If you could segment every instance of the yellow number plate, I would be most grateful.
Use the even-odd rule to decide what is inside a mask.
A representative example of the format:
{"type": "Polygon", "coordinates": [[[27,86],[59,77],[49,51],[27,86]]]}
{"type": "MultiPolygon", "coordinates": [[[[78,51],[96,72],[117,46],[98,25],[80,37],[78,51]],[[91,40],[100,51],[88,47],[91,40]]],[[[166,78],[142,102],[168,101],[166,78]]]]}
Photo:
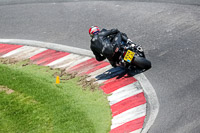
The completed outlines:
{"type": "Polygon", "coordinates": [[[128,50],[124,58],[124,60],[130,63],[131,63],[132,60],[135,54],[135,53],[130,50],[128,50]]]}

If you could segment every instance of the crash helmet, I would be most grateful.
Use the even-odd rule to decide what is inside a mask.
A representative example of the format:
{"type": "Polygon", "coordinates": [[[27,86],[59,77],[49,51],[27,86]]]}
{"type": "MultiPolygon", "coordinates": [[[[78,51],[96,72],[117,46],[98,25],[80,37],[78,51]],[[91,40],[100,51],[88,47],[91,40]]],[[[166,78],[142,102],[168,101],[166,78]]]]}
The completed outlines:
{"type": "Polygon", "coordinates": [[[99,27],[95,26],[91,26],[89,29],[89,34],[92,38],[96,33],[97,35],[100,31],[99,27]]]}

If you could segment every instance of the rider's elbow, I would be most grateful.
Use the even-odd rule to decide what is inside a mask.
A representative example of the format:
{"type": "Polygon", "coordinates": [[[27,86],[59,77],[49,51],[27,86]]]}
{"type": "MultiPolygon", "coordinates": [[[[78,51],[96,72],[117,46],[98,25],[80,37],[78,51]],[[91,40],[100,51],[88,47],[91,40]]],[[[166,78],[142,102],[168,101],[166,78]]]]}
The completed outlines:
{"type": "Polygon", "coordinates": [[[96,60],[98,61],[102,61],[106,58],[102,56],[100,57],[96,57],[96,60]]]}

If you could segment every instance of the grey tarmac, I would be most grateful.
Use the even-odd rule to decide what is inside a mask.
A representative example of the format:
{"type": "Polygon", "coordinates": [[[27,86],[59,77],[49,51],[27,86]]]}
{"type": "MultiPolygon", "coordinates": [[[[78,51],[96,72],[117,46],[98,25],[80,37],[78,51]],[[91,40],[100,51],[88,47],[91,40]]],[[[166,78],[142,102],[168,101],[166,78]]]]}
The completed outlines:
{"type": "Polygon", "coordinates": [[[121,31],[127,33],[130,39],[144,47],[147,58],[152,61],[153,68],[144,73],[154,88],[160,104],[159,112],[154,124],[149,131],[149,133],[199,133],[200,129],[200,93],[199,89],[200,83],[200,62],[198,61],[200,57],[199,51],[200,47],[200,15],[199,0],[182,0],[170,0],[170,2],[162,0],[151,0],[142,2],[130,1],[95,1],[57,2],[53,1],[49,3],[47,2],[36,1],[22,4],[19,1],[9,2],[3,1],[0,5],[0,39],[19,39],[34,40],[67,45],[84,49],[89,50],[90,39],[88,35],[88,30],[91,25],[97,25],[101,28],[117,28],[121,31]]]}

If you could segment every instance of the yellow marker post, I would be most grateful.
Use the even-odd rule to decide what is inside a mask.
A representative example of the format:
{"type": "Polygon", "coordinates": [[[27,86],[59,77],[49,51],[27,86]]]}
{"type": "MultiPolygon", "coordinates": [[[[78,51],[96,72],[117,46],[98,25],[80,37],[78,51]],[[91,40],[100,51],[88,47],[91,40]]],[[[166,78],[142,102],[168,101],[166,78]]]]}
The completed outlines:
{"type": "Polygon", "coordinates": [[[59,84],[60,82],[59,76],[57,76],[56,79],[56,84],[59,84]]]}

